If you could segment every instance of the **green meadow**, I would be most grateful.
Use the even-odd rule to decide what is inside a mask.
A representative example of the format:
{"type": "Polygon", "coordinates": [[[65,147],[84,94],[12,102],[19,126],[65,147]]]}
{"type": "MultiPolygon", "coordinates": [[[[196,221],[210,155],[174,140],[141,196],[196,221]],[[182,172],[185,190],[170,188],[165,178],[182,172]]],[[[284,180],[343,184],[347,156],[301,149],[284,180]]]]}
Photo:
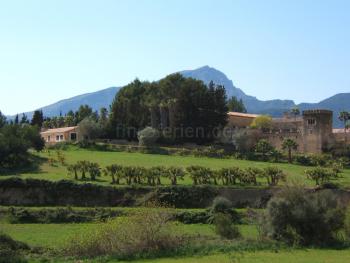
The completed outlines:
{"type": "MultiPolygon", "coordinates": [[[[235,251],[235,250],[223,252],[218,250],[209,252],[203,251],[197,255],[183,256],[167,258],[168,257],[153,259],[143,259],[131,261],[118,261],[111,258],[106,259],[84,260],[78,262],[118,262],[149,263],[153,262],[158,263],[200,263],[205,262],[242,263],[258,263],[262,262],[271,263],[287,262],[294,263],[341,263],[350,262],[350,250],[324,249],[308,248],[302,249],[298,248],[294,249],[283,248],[277,249],[235,251]]],[[[8,234],[17,240],[25,242],[34,247],[38,246],[53,249],[59,248],[67,242],[72,237],[85,231],[90,231],[98,228],[101,223],[67,224],[6,224],[4,223],[0,225],[0,231],[8,234]]],[[[214,233],[213,226],[205,224],[195,224],[187,225],[179,223],[175,223],[174,230],[185,234],[196,235],[205,237],[209,239],[218,240],[221,238],[214,233]]],[[[240,231],[244,239],[251,240],[257,240],[258,236],[258,232],[255,225],[238,225],[240,231]]],[[[58,258],[51,262],[76,262],[78,261],[58,258]]],[[[29,262],[39,262],[34,259],[29,262]]]]}
{"type": "MultiPolygon", "coordinates": [[[[67,150],[62,151],[67,164],[72,164],[82,160],[87,160],[93,162],[97,162],[102,167],[112,164],[117,164],[126,166],[130,165],[134,166],[149,167],[162,165],[163,166],[174,166],[185,167],[193,165],[208,167],[212,169],[217,169],[236,166],[242,168],[254,167],[261,168],[271,166],[275,166],[283,170],[286,174],[288,178],[299,178],[308,186],[315,186],[314,182],[306,178],[305,171],[308,167],[294,164],[282,163],[272,163],[256,161],[242,160],[230,158],[231,159],[225,159],[203,157],[185,156],[151,154],[122,152],[100,151],[92,151],[71,147],[67,150]]],[[[57,162],[51,165],[45,160],[40,166],[40,171],[24,173],[19,173],[14,176],[19,176],[22,178],[31,178],[55,181],[66,179],[73,180],[73,177],[67,174],[66,166],[61,165],[57,162]]],[[[342,188],[350,188],[350,169],[345,169],[336,181],[342,188]]],[[[56,151],[52,150],[34,154],[46,159],[56,157],[56,151]]],[[[95,183],[103,185],[110,185],[110,178],[102,176],[95,183]]],[[[177,183],[181,185],[192,185],[191,179],[186,176],[184,180],[177,183]]],[[[267,186],[265,180],[259,178],[260,186],[267,186]]],[[[13,175],[5,175],[0,177],[2,179],[13,177],[13,175]]],[[[169,184],[170,182],[163,178],[163,184],[169,184]]]]}

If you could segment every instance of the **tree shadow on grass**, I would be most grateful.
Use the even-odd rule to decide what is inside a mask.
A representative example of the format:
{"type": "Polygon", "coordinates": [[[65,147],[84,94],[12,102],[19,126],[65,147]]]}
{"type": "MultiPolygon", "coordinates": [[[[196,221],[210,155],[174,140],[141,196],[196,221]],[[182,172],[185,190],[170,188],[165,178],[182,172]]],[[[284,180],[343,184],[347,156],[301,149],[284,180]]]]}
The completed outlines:
{"type": "Polygon", "coordinates": [[[28,156],[28,160],[21,165],[17,165],[16,167],[6,168],[8,167],[0,167],[0,176],[17,175],[23,174],[26,173],[41,173],[41,169],[40,168],[43,163],[47,161],[47,159],[36,155],[31,154],[28,156]]]}

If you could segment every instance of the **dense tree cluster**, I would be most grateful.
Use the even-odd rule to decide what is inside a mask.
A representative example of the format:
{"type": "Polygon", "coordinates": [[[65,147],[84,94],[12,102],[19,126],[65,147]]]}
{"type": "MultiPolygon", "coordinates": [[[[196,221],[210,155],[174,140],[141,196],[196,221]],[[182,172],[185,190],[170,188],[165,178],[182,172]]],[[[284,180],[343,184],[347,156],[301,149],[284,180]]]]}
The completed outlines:
{"type": "Polygon", "coordinates": [[[201,142],[209,141],[213,139],[215,135],[215,131],[226,124],[226,115],[228,110],[225,90],[223,86],[218,86],[211,82],[207,87],[203,82],[190,78],[185,78],[180,74],[172,74],[157,82],[142,82],[137,79],[120,90],[116,96],[111,107],[109,130],[110,137],[118,138],[137,139],[137,131],[141,130],[147,126],[161,130],[163,138],[180,142],[188,141],[201,142]]]}
{"type": "Polygon", "coordinates": [[[35,126],[31,126],[27,124],[9,124],[3,126],[0,130],[0,170],[15,168],[19,168],[30,165],[30,156],[28,152],[29,148],[33,148],[36,150],[42,150],[44,146],[44,142],[39,133],[39,129],[35,126]]]}
{"type": "Polygon", "coordinates": [[[67,113],[63,117],[61,113],[60,116],[56,116],[51,118],[45,118],[43,122],[43,127],[46,128],[52,128],[67,127],[74,126],[78,125],[81,121],[87,118],[91,118],[92,119],[96,122],[98,122],[100,118],[105,123],[106,123],[107,113],[107,109],[103,108],[100,110],[100,114],[92,109],[90,106],[86,105],[81,105],[78,110],[74,112],[74,111],[71,110],[67,113]]]}
{"type": "Polygon", "coordinates": [[[228,101],[227,106],[228,104],[228,110],[233,112],[237,112],[246,113],[247,111],[247,110],[244,104],[242,99],[238,99],[236,96],[232,96],[228,101]]]}

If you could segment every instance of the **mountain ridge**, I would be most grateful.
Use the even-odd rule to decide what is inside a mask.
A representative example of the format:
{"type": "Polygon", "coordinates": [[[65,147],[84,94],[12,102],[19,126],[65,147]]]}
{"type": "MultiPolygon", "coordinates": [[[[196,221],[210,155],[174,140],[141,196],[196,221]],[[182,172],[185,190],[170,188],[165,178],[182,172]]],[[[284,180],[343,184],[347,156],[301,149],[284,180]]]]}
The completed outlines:
{"type": "MultiPolygon", "coordinates": [[[[212,80],[215,84],[224,85],[229,97],[234,96],[243,100],[248,112],[263,114],[268,114],[274,117],[280,116],[286,111],[294,107],[298,107],[302,110],[314,108],[320,108],[329,109],[334,112],[333,123],[334,127],[341,127],[341,122],[336,118],[340,111],[345,110],[350,111],[350,93],[342,93],[336,94],[317,103],[303,103],[297,104],[292,100],[286,100],[278,99],[262,101],[254,96],[248,95],[242,90],[234,85],[233,81],[228,78],[224,73],[208,65],[192,70],[185,70],[177,72],[185,77],[189,77],[201,80],[207,85],[212,80]]],[[[80,105],[87,104],[95,110],[98,110],[102,107],[109,108],[117,92],[122,87],[110,87],[105,89],[94,92],[91,92],[64,99],[52,104],[40,108],[46,117],[58,116],[60,113],[65,114],[70,110],[76,111],[80,105]]],[[[34,111],[24,113],[31,119],[34,111]]],[[[15,116],[8,116],[11,120],[15,116]]]]}

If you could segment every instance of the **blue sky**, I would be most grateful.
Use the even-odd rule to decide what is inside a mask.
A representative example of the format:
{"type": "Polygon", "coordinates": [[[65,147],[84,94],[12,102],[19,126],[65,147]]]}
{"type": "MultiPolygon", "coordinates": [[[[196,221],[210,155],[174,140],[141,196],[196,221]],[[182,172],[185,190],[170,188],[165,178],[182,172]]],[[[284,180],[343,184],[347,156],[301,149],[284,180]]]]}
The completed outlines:
{"type": "Polygon", "coordinates": [[[144,80],[156,80],[172,72],[208,65],[223,71],[242,90],[261,99],[292,99],[298,102],[316,102],[339,92],[350,92],[350,1],[296,0],[206,0],[97,0],[93,1],[67,0],[0,0],[0,110],[6,114],[28,111],[79,94],[125,84],[137,77],[144,80]]]}

